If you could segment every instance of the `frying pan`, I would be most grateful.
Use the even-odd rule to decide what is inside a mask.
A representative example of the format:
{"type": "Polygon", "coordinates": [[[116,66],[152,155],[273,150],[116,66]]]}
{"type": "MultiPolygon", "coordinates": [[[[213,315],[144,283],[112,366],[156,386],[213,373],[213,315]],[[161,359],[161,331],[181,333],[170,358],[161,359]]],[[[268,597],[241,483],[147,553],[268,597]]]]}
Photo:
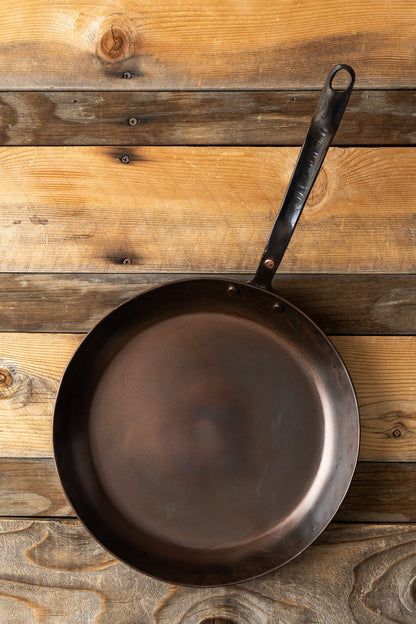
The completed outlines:
{"type": "Polygon", "coordinates": [[[96,539],[114,555],[140,571],[169,582],[190,585],[224,585],[255,577],[285,564],[311,544],[333,517],[349,486],[357,460],[359,441],[359,419],[355,393],[345,366],[331,342],[305,314],[273,292],[272,281],[344,111],[353,86],[354,72],[348,65],[336,65],[330,72],[284,199],[254,279],[248,284],[220,278],[193,279],[171,282],[143,293],[114,309],[93,328],[76,351],[63,374],[55,405],[53,437],[55,461],[65,492],[79,518],[96,539]],[[333,80],[339,72],[348,73],[349,86],[338,89],[333,80]]]}

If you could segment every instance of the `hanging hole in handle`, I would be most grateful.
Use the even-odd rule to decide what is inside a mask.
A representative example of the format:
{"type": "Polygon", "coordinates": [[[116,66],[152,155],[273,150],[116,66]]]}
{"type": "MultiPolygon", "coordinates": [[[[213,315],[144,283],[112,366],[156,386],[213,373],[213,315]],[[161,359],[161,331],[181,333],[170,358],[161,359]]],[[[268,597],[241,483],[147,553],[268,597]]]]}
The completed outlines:
{"type": "Polygon", "coordinates": [[[351,73],[345,67],[341,67],[334,73],[331,79],[330,84],[331,89],[342,92],[347,91],[351,85],[353,81],[353,77],[351,73]]]}

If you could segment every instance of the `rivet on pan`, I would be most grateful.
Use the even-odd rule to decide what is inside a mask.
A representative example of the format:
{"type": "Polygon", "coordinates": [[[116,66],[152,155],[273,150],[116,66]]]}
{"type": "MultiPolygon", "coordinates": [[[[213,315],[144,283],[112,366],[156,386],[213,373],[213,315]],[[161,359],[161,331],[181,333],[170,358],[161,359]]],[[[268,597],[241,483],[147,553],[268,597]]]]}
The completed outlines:
{"type": "Polygon", "coordinates": [[[238,288],[234,285],[233,286],[232,284],[227,287],[227,293],[231,295],[238,295],[240,292],[238,288]]]}
{"type": "Polygon", "coordinates": [[[401,430],[399,429],[395,429],[393,432],[393,436],[396,438],[400,437],[402,434],[401,430]]]}
{"type": "Polygon", "coordinates": [[[274,303],[272,307],[273,311],[278,312],[283,312],[285,308],[284,307],[281,303],[277,302],[275,303],[274,303]]]}
{"type": "Polygon", "coordinates": [[[264,261],[264,266],[269,269],[273,269],[275,267],[275,263],[273,259],[269,258],[264,261]]]}
{"type": "Polygon", "coordinates": [[[132,118],[129,118],[128,122],[130,126],[136,126],[138,123],[138,119],[134,117],[130,117],[132,118]]]}
{"type": "Polygon", "coordinates": [[[123,164],[127,164],[130,163],[130,157],[127,155],[123,155],[120,159],[120,160],[123,164]]]}

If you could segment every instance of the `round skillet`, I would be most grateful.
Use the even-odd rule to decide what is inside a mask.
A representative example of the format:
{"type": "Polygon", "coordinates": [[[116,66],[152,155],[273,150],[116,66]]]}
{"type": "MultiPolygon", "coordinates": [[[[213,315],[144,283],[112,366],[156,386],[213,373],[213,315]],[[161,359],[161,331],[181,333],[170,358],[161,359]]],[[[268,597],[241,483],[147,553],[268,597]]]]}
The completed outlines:
{"type": "Polygon", "coordinates": [[[330,71],[285,197],[255,277],[249,284],[222,279],[194,279],[166,284],[135,297],[112,311],[86,336],[65,370],[56,401],[54,420],[54,454],[61,481],[72,506],[85,526],[112,554],[141,571],[170,582],[192,585],[221,585],[249,579],[283,565],[304,550],[329,523],[345,495],[356,464],[359,440],[359,421],[355,392],[343,363],[330,341],[306,315],[273,292],[271,283],[343,113],[352,89],[355,74],[349,66],[339,65],[330,71]],[[349,73],[349,86],[339,90],[333,84],[337,72],[349,73]]]}

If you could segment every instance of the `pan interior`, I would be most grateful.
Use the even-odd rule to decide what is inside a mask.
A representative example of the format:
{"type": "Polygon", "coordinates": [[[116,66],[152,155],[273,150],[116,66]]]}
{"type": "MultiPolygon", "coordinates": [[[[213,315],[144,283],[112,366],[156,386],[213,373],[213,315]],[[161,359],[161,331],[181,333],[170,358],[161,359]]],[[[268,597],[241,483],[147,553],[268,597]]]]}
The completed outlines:
{"type": "Polygon", "coordinates": [[[143,533],[172,544],[201,549],[224,547],[257,539],[292,516],[317,479],[324,452],[325,435],[330,424],[314,373],[299,349],[275,332],[245,318],[231,314],[200,312],[171,317],[138,333],[112,359],[102,375],[93,395],[89,420],[89,444],[98,479],[111,502],[130,523],[143,533]]]}

